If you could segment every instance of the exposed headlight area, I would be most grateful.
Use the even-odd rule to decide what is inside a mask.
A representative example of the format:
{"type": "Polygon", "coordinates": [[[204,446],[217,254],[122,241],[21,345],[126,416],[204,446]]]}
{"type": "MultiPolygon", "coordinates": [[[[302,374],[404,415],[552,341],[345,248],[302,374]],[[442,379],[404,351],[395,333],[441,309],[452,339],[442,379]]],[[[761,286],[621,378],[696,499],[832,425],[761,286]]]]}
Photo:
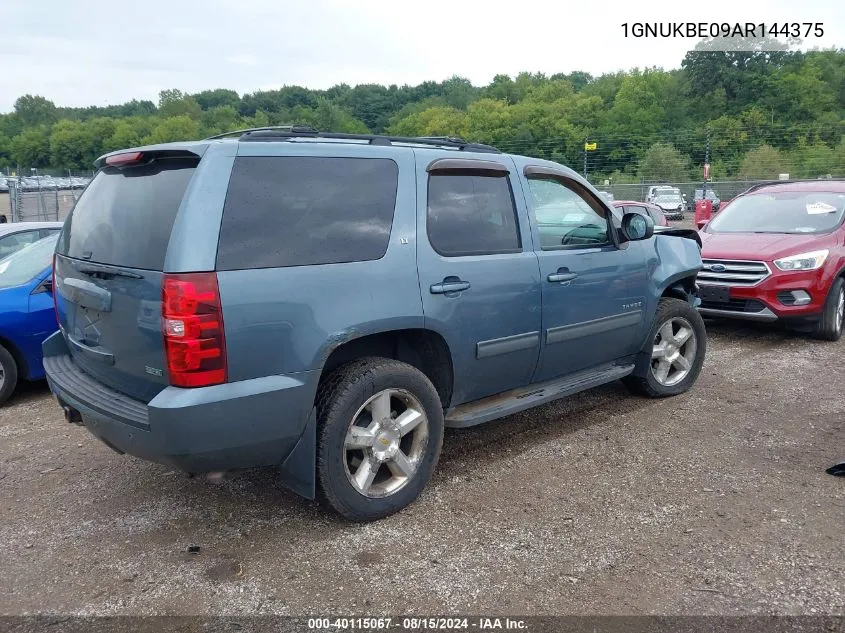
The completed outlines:
{"type": "Polygon", "coordinates": [[[790,256],[773,261],[774,265],[781,271],[795,271],[814,270],[820,268],[824,263],[830,251],[825,249],[790,256]]]}

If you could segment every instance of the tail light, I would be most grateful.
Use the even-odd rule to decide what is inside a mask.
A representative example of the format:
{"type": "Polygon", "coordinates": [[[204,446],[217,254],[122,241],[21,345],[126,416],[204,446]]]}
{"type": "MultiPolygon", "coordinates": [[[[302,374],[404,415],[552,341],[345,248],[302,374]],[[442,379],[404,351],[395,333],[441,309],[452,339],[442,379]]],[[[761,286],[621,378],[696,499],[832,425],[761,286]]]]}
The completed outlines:
{"type": "Polygon", "coordinates": [[[56,319],[57,327],[60,327],[60,325],[57,296],[58,296],[56,285],[56,255],[54,252],[53,257],[51,276],[51,288],[54,306],[54,311],[56,319]]]}
{"type": "Polygon", "coordinates": [[[211,273],[165,274],[163,286],[163,331],[167,364],[171,385],[183,387],[198,387],[224,383],[227,379],[225,338],[221,304],[216,274],[211,273]]]}

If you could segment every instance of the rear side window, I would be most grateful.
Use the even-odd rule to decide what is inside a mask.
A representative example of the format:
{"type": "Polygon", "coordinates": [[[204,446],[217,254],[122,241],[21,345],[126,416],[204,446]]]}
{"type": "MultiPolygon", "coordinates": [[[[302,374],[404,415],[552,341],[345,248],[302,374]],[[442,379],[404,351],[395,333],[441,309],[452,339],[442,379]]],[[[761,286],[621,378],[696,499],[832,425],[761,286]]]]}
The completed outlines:
{"type": "Polygon", "coordinates": [[[432,173],[429,178],[428,189],[427,225],[429,240],[435,251],[444,256],[481,255],[520,252],[521,243],[512,191],[506,174],[474,173],[467,170],[458,170],[454,172],[432,173]]]}
{"type": "Polygon", "coordinates": [[[197,157],[178,157],[174,158],[158,158],[141,165],[120,168],[106,167],[99,172],[80,198],[70,215],[60,239],[57,252],[73,258],[125,267],[162,271],[172,228],[185,191],[199,161],[197,157]]]}
{"type": "Polygon", "coordinates": [[[391,159],[372,159],[325,157],[238,157],[235,162],[225,202],[218,246],[217,270],[283,267],[378,260],[386,253],[393,221],[398,181],[398,166],[391,159]]]}

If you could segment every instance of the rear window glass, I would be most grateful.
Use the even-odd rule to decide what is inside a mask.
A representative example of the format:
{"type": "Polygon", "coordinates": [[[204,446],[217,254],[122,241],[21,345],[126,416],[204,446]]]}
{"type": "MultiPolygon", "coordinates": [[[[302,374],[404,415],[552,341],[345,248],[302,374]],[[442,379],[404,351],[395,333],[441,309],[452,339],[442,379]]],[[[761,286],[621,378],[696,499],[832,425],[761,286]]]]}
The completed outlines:
{"type": "Polygon", "coordinates": [[[179,157],[175,158],[160,158],[142,165],[121,168],[106,167],[99,172],[80,198],[70,215],[60,239],[58,251],[70,257],[95,262],[139,269],[162,270],[172,228],[181,202],[199,159],[179,157]]]}
{"type": "Polygon", "coordinates": [[[217,269],[222,270],[299,266],[374,260],[382,258],[387,250],[393,219],[398,181],[398,167],[393,160],[326,157],[239,157],[235,161],[224,208],[218,248],[217,269]]]}

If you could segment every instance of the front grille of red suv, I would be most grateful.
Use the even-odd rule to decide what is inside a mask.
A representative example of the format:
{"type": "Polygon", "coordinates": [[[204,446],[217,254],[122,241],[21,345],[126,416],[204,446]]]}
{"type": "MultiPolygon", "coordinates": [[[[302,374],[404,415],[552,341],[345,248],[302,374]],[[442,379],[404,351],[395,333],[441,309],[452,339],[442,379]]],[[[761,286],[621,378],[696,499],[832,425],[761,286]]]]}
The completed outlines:
{"type": "Polygon", "coordinates": [[[745,287],[756,286],[770,275],[771,271],[766,263],[761,261],[718,259],[702,259],[703,267],[696,279],[702,283],[720,285],[745,287]]]}

